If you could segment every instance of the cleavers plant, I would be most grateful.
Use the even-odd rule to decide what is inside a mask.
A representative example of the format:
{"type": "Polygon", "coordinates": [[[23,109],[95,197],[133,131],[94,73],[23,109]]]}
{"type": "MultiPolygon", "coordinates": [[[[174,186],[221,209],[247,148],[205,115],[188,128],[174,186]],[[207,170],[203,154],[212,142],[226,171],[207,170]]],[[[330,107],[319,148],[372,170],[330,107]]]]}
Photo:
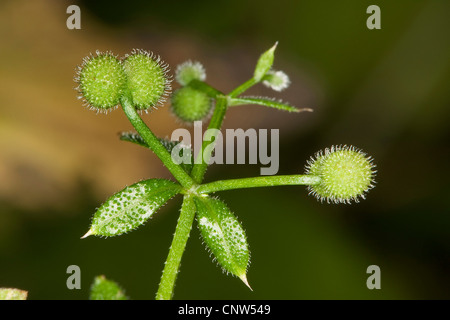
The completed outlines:
{"type": "MultiPolygon", "coordinates": [[[[247,278],[247,270],[249,263],[249,248],[244,229],[230,209],[223,201],[210,195],[215,192],[232,189],[289,185],[307,185],[310,193],[320,200],[332,203],[351,203],[365,197],[365,193],[374,186],[374,165],[371,158],[360,150],[347,145],[335,146],[319,152],[306,163],[306,174],[264,176],[202,183],[213,150],[215,137],[203,141],[201,150],[194,158],[190,146],[180,149],[191,154],[191,164],[178,164],[172,160],[171,153],[178,142],[157,138],[142,119],[141,114],[161,105],[169,94],[171,87],[171,79],[168,75],[168,66],[158,57],[143,50],[134,50],[120,60],[112,52],[99,52],[84,59],[78,70],[76,79],[79,96],[88,108],[105,113],[116,108],[120,105],[137,132],[123,132],[120,139],[135,143],[153,151],[173,175],[176,182],[164,179],[148,179],[136,183],[111,196],[95,213],[89,230],[82,238],[92,235],[108,237],[120,235],[135,229],[145,223],[160,207],[177,194],[183,195],[183,201],[174,236],[164,268],[156,299],[171,299],[181,260],[195,217],[204,242],[224,271],[238,277],[250,288],[247,278]]],[[[286,73],[272,69],[276,45],[263,53],[258,60],[252,77],[226,95],[207,84],[205,68],[198,62],[187,61],[177,67],[175,80],[182,86],[171,95],[171,109],[174,115],[184,123],[209,119],[208,129],[220,129],[228,107],[250,104],[255,104],[292,112],[311,111],[310,109],[299,109],[275,99],[241,95],[248,89],[259,82],[277,91],[287,88],[290,82],[286,73]]],[[[101,288],[115,286],[110,284],[100,284],[95,287],[97,291],[91,297],[107,297],[111,295],[101,293],[101,288]]]]}

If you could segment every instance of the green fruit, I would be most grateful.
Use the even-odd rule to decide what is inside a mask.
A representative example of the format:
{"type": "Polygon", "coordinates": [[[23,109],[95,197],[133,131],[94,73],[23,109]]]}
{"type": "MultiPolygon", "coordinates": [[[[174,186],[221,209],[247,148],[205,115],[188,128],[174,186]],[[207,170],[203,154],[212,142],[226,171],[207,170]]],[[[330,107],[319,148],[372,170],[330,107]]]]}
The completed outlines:
{"type": "Polygon", "coordinates": [[[91,286],[91,290],[89,300],[128,300],[128,298],[125,294],[123,289],[115,282],[107,279],[104,275],[95,277],[93,284],[91,286]]]}
{"type": "Polygon", "coordinates": [[[207,116],[208,116],[212,106],[212,102],[210,98],[203,92],[192,88],[188,86],[179,89],[174,92],[171,99],[172,107],[172,112],[179,118],[184,121],[189,122],[193,122],[199,120],[201,120],[207,116]]]}
{"type": "Polygon", "coordinates": [[[78,70],[78,76],[76,80],[79,84],[77,88],[80,94],[79,98],[84,99],[86,103],[91,109],[103,112],[115,107],[120,103],[120,97],[124,94],[127,79],[121,62],[113,54],[108,52],[104,53],[97,52],[96,56],[91,55],[85,58],[82,65],[78,70]]]}
{"type": "Polygon", "coordinates": [[[167,76],[167,72],[168,66],[161,61],[159,57],[154,57],[152,53],[147,52],[143,50],[134,50],[131,54],[126,57],[123,63],[124,65],[125,72],[128,78],[127,85],[129,94],[133,104],[138,110],[146,110],[152,107],[156,107],[166,100],[165,98],[170,90],[170,81],[167,76]]]}
{"type": "Polygon", "coordinates": [[[308,162],[307,169],[307,174],[320,177],[322,181],[318,184],[308,186],[311,194],[322,201],[337,203],[351,203],[352,200],[358,202],[359,198],[365,198],[365,193],[374,186],[374,174],[375,176],[374,166],[371,158],[361,151],[356,148],[345,146],[333,146],[329,149],[325,149],[325,152],[319,151],[312,160],[308,162]]]}

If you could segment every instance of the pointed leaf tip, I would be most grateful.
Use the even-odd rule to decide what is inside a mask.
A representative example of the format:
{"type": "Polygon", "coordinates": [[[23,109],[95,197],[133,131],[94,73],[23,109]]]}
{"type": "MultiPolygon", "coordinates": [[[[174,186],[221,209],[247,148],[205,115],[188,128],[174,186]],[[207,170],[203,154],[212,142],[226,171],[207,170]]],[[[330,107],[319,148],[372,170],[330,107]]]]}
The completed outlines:
{"type": "Polygon", "coordinates": [[[259,58],[256,65],[254,72],[254,80],[257,82],[261,81],[265,74],[269,71],[272,66],[274,59],[274,52],[278,44],[278,42],[276,42],[271,48],[263,53],[259,58]]]}
{"type": "Polygon", "coordinates": [[[244,274],[239,277],[248,288],[252,291],[253,291],[253,290],[250,285],[249,286],[248,280],[246,276],[246,274],[244,274]]]}
{"type": "Polygon", "coordinates": [[[230,273],[243,279],[241,275],[245,275],[249,262],[249,249],[245,232],[240,223],[224,202],[218,199],[207,196],[200,197],[196,196],[194,199],[196,205],[198,226],[201,232],[202,237],[205,243],[223,269],[230,273]]]}
{"type": "Polygon", "coordinates": [[[89,229],[87,233],[80,238],[80,239],[84,239],[93,234],[91,229],[89,229]]]}
{"type": "Polygon", "coordinates": [[[137,183],[126,188],[110,197],[105,203],[103,203],[94,215],[91,226],[92,234],[109,237],[120,235],[135,229],[143,224],[151,218],[154,213],[170,199],[181,191],[180,185],[168,180],[162,179],[149,179],[137,183]]]}

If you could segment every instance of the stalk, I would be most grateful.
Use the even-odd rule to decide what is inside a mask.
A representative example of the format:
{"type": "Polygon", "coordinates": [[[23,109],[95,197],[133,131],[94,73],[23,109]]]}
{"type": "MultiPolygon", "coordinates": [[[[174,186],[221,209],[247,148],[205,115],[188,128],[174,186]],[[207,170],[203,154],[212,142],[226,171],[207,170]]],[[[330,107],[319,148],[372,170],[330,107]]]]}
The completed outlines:
{"type": "Polygon", "coordinates": [[[266,187],[290,185],[312,185],[319,184],[321,180],[320,176],[308,175],[281,175],[277,176],[266,176],[247,178],[239,179],[221,180],[201,185],[195,190],[199,194],[206,194],[218,191],[231,190],[236,189],[260,187],[266,187]]]}
{"type": "Polygon", "coordinates": [[[173,240],[169,252],[164,268],[160,284],[156,296],[156,300],[168,300],[172,299],[176,279],[179,269],[182,256],[184,252],[193,222],[196,210],[192,195],[185,195],[173,240]]]}
{"type": "Polygon", "coordinates": [[[181,166],[173,162],[171,155],[159,140],[143,121],[132,104],[127,96],[123,96],[121,99],[121,104],[124,111],[129,120],[135,129],[151,149],[160,159],[177,180],[184,188],[189,189],[195,184],[193,179],[187,174],[181,166]]]}

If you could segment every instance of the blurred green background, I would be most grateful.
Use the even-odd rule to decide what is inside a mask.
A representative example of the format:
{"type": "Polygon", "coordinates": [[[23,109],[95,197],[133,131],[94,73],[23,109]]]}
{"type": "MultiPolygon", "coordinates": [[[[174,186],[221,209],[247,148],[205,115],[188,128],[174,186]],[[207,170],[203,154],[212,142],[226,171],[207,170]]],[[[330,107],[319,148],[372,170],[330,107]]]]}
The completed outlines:
{"type": "MultiPolygon", "coordinates": [[[[247,232],[252,256],[248,277],[254,291],[250,291],[237,279],[223,274],[204,248],[197,228],[193,229],[183,260],[175,291],[175,299],[449,299],[450,272],[449,160],[450,80],[450,2],[441,0],[419,1],[262,1],[110,1],[2,0],[0,8],[0,287],[15,287],[28,290],[30,299],[87,299],[94,276],[102,274],[120,283],[132,299],[153,299],[175,227],[181,198],[174,198],[144,226],[124,236],[106,239],[96,238],[78,239],[87,231],[93,212],[109,195],[143,178],[170,178],[169,174],[151,152],[117,139],[117,132],[132,129],[120,109],[105,117],[82,107],[73,88],[74,70],[84,56],[96,50],[111,50],[121,56],[135,48],[147,49],[159,54],[173,68],[187,59],[200,60],[207,69],[208,83],[226,92],[249,78],[259,54],[279,40],[274,68],[286,71],[292,79],[292,86],[280,94],[258,86],[251,94],[276,96],[299,107],[312,107],[314,112],[295,115],[253,106],[230,109],[223,128],[280,128],[280,175],[302,172],[307,159],[316,151],[335,144],[353,144],[373,156],[378,170],[376,186],[361,203],[350,205],[321,204],[308,195],[304,187],[285,187],[222,192],[220,196],[238,216],[247,232]],[[75,3],[81,7],[82,30],[68,30],[66,7],[75,3]],[[68,290],[66,268],[73,264],[81,266],[82,290],[68,290]],[[381,7],[381,31],[366,28],[367,7],[372,4],[381,7]],[[381,290],[367,290],[368,265],[378,265],[381,269],[381,290]]],[[[168,136],[181,124],[173,119],[167,106],[143,117],[159,136],[168,136]]],[[[206,180],[259,175],[259,165],[223,165],[210,168],[206,180]]]]}

